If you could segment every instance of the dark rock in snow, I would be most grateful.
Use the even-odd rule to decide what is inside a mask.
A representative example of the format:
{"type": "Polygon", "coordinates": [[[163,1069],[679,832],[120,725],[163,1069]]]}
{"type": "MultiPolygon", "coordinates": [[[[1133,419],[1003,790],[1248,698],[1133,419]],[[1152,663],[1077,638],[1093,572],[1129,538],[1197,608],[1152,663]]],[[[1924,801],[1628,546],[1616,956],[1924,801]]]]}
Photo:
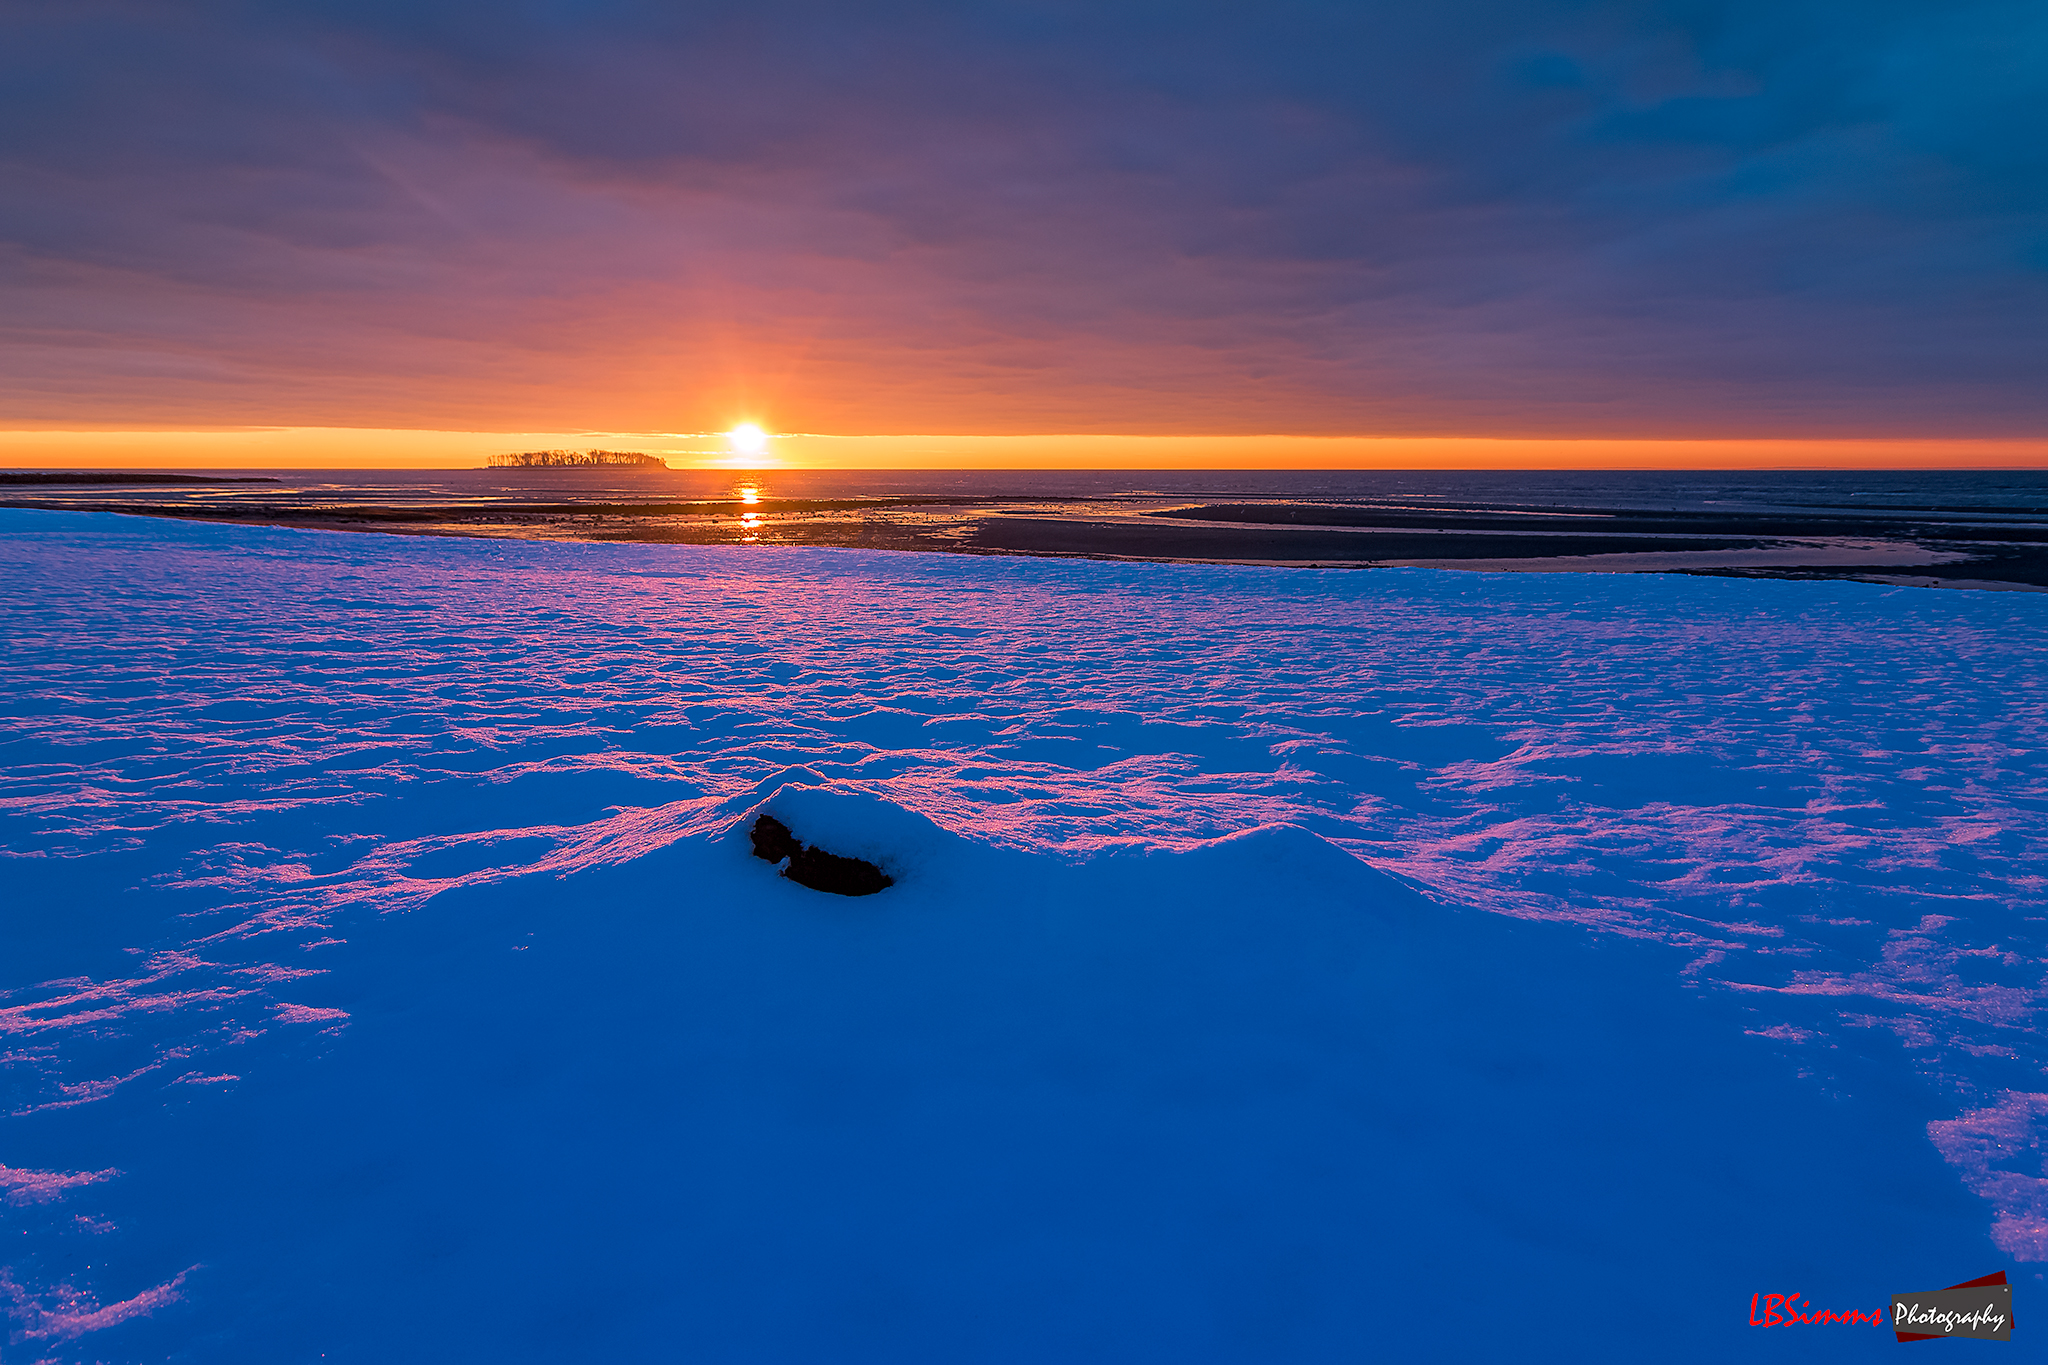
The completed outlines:
{"type": "Polygon", "coordinates": [[[786,826],[771,816],[764,814],[757,819],[750,833],[755,856],[771,862],[777,862],[800,855],[803,848],[786,826]]]}
{"type": "Polygon", "coordinates": [[[893,880],[872,863],[803,846],[785,825],[765,813],[757,819],[750,833],[755,856],[773,862],[789,861],[782,875],[812,889],[852,896],[873,894],[893,884],[893,880]]]}

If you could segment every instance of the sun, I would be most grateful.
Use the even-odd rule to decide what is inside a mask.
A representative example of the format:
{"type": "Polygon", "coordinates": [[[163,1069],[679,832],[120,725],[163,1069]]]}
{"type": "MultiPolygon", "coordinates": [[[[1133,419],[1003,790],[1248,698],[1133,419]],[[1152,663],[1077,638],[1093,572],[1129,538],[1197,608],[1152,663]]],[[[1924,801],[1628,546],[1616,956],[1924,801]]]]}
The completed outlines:
{"type": "Polygon", "coordinates": [[[750,423],[741,423],[725,434],[734,452],[745,455],[753,455],[761,453],[765,448],[767,436],[760,426],[750,423]]]}

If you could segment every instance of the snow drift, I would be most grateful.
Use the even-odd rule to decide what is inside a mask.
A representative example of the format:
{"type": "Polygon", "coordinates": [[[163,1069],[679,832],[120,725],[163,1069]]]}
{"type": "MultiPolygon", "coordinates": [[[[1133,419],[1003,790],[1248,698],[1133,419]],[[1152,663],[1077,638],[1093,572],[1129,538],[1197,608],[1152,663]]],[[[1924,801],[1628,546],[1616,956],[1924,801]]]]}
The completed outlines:
{"type": "Polygon", "coordinates": [[[1757,1291],[1864,1309],[1891,1289],[2025,1267],[2027,1100],[2039,948],[2027,938],[2025,860],[2038,841],[2037,694],[2017,680],[2041,633],[2038,607],[1823,585],[1510,582],[1421,573],[1343,577],[861,556],[443,544],[17,515],[0,543],[32,589],[10,600],[5,1029],[12,1115],[0,1125],[9,1351],[47,1359],[1339,1360],[1845,1358],[1872,1343],[1848,1328],[1764,1333],[1743,1322],[1757,1291]],[[760,812],[896,878],[860,899],[810,892],[751,855],[746,828],[760,812]],[[1855,683],[1881,666],[1910,681],[1925,649],[1972,660],[1944,703],[1857,712],[1855,683]],[[1756,671],[1818,619],[1861,631],[1862,674],[1783,657],[1767,694],[1756,671]],[[1944,808],[1856,803],[1895,769],[1944,808]],[[1725,702],[1711,734],[1685,719],[1712,688],[1725,702]],[[1540,700],[1486,691],[1512,675],[1540,700]]]}

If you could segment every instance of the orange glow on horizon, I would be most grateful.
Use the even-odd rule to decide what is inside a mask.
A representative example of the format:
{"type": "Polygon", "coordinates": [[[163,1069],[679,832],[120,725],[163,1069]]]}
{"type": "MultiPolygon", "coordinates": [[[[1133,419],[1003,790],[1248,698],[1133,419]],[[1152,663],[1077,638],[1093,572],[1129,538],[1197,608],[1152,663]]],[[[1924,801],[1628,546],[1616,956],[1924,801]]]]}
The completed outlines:
{"type": "Polygon", "coordinates": [[[522,449],[599,447],[656,454],[676,469],[1487,469],[2048,468],[2048,438],[1959,440],[1826,438],[1717,439],[1416,436],[860,435],[785,434],[762,438],[775,451],[746,457],[732,449],[726,433],[510,432],[278,427],[217,430],[0,430],[0,468],[477,469],[493,454],[522,449]]]}

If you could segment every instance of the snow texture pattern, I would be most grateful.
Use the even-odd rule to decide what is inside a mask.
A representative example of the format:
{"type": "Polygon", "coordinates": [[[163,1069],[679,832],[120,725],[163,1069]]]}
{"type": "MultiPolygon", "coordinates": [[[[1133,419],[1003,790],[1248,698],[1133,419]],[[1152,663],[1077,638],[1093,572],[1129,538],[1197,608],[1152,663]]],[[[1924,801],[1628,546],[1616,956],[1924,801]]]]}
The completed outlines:
{"type": "MultiPolygon", "coordinates": [[[[14,1131],[139,1094],[203,1106],[347,1048],[356,1006],[324,993],[330,961],[396,911],[625,870],[677,848],[727,848],[745,811],[774,809],[808,842],[874,861],[906,885],[848,907],[889,903],[917,880],[916,848],[961,847],[1081,874],[1277,826],[1364,861],[1418,898],[1654,946],[1669,990],[1713,1001],[1730,1039],[1823,1098],[1911,1091],[1897,1112],[1977,1198],[1996,1248],[2022,1263],[2048,1259],[2048,1089],[2040,1040],[2048,787],[2048,603],[2035,596],[1688,578],[1180,567],[795,550],[513,544],[237,529],[69,514],[0,512],[7,664],[0,693],[1,795],[10,942],[0,1037],[14,1131]]],[[[112,1229],[72,1209],[139,1176],[0,1166],[0,1199],[27,1236],[0,1285],[16,1341],[55,1346],[162,1310],[193,1293],[183,1247],[108,1304],[59,1275],[58,1248],[112,1229]]]]}

